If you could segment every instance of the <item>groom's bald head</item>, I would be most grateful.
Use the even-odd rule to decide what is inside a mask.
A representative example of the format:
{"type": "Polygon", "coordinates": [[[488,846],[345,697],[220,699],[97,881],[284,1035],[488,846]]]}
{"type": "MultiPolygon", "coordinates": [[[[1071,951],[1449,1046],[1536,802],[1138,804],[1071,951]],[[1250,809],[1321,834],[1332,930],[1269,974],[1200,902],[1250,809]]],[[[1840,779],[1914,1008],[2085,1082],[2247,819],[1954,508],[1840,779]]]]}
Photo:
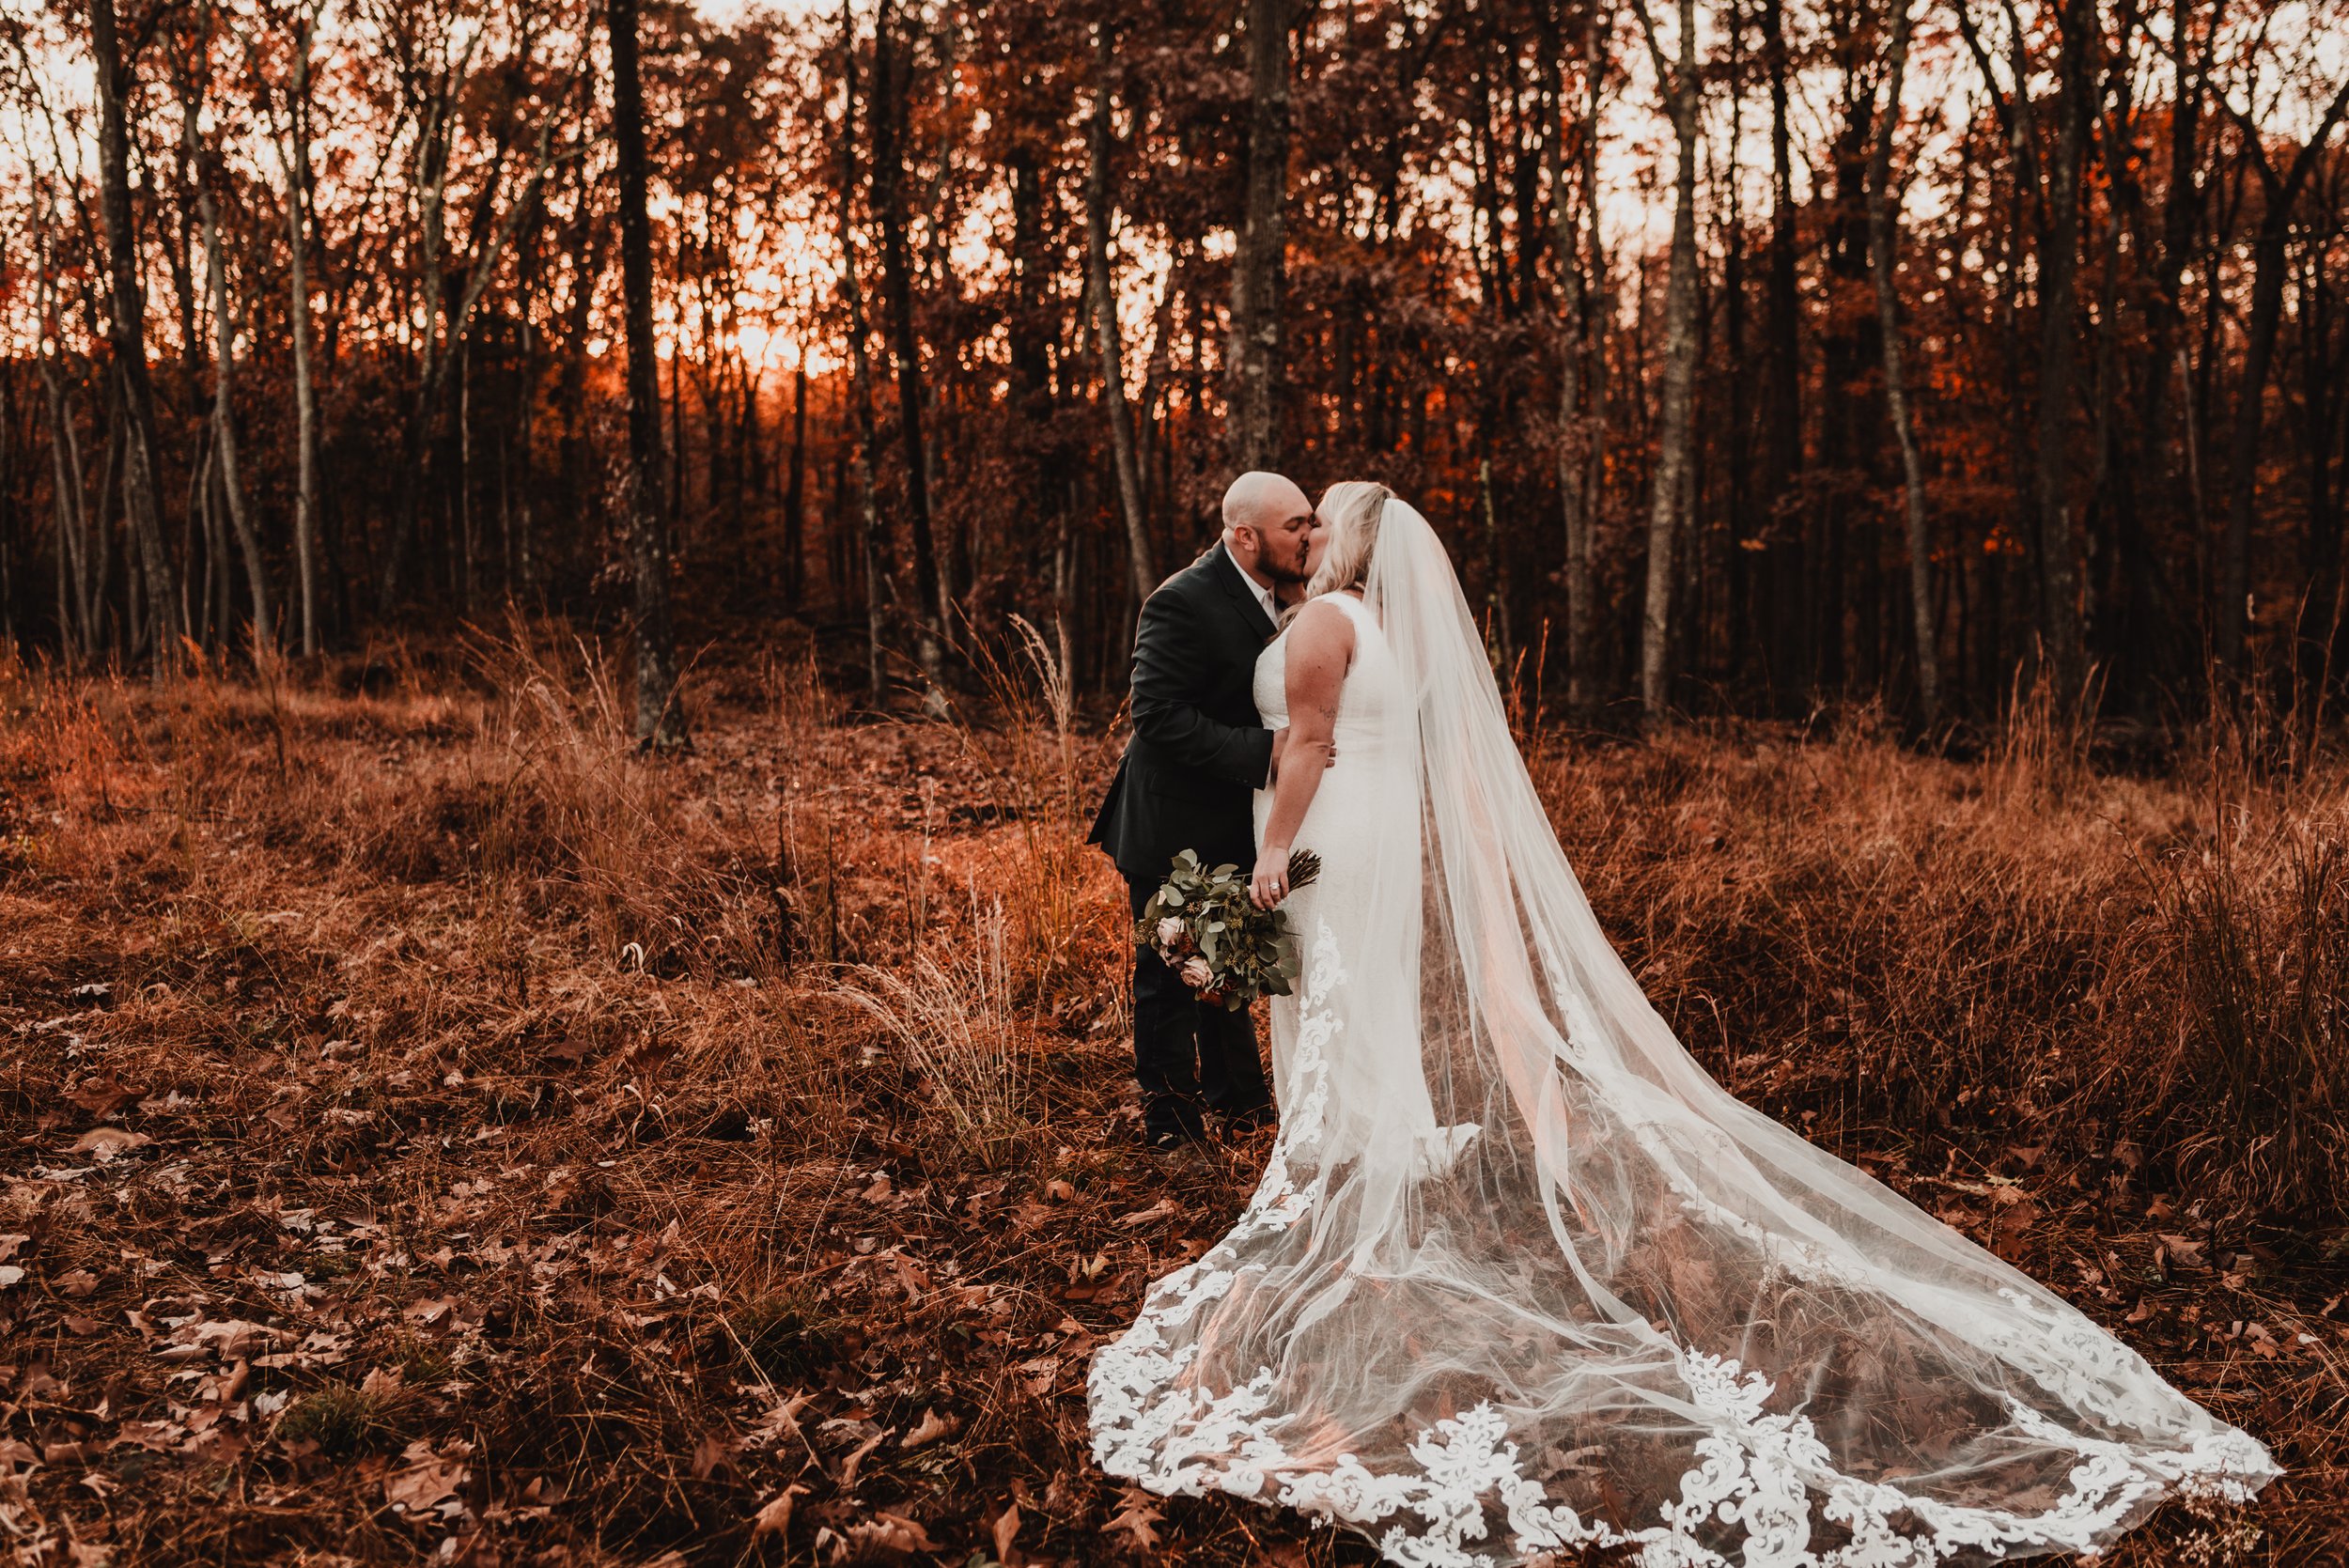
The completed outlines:
{"type": "Polygon", "coordinates": [[[1311,515],[1312,505],[1301,489],[1283,475],[1265,471],[1252,471],[1239,474],[1226,489],[1221,504],[1221,518],[1226,531],[1240,526],[1269,528],[1299,513],[1311,515]]]}
{"type": "Polygon", "coordinates": [[[1312,504],[1301,489],[1283,475],[1263,471],[1252,471],[1236,477],[1221,499],[1222,544],[1235,560],[1253,576],[1274,583],[1302,582],[1314,519],[1312,504]]]}

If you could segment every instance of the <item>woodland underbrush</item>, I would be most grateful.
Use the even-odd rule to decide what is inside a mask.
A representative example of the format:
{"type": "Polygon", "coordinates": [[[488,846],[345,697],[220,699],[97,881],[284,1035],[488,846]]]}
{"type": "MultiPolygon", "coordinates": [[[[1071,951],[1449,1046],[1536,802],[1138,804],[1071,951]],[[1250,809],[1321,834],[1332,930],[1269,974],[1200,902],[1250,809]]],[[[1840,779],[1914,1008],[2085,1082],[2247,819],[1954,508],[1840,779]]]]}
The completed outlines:
{"type": "MultiPolygon", "coordinates": [[[[1247,1201],[1268,1137],[1173,1172],[1142,1156],[1128,1063],[1123,888],[1081,837],[1118,744],[1081,716],[1055,638],[1028,629],[973,658],[981,678],[910,718],[852,712],[802,648],[696,674],[691,753],[640,756],[601,651],[559,628],[514,626],[459,648],[154,685],[0,671],[0,1519],[24,1562],[1365,1563],[1361,1546],[1240,1503],[1152,1499],[1090,1466],[1081,1401],[1086,1360],[1157,1275],[1205,1250],[1247,1201]]],[[[1878,736],[1721,723],[1638,741],[1551,728],[1529,737],[1537,780],[1602,923],[1689,1048],[1732,1088],[2065,1292],[2197,1395],[2275,1445],[2291,1472],[2248,1512],[2168,1511],[2108,1562],[2309,1563],[2349,1550],[2349,763],[2235,730],[2192,739],[2161,769],[2102,767],[2084,732],[2025,702],[1976,761],[1948,761],[1878,736]]]]}
{"type": "Polygon", "coordinates": [[[1814,744],[1745,727],[1594,753],[1569,744],[1544,749],[1535,765],[1546,800],[1602,920],[1690,1048],[1735,1091],[1815,1121],[1937,1131],[2001,1125],[2082,1151],[2152,1162],[2219,1213],[2325,1219],[2349,1207],[2349,767],[2336,754],[2290,770],[2261,765],[2230,737],[2206,738],[2162,773],[2104,773],[2027,708],[1975,763],[1949,762],[1865,737],[1814,744]]]}

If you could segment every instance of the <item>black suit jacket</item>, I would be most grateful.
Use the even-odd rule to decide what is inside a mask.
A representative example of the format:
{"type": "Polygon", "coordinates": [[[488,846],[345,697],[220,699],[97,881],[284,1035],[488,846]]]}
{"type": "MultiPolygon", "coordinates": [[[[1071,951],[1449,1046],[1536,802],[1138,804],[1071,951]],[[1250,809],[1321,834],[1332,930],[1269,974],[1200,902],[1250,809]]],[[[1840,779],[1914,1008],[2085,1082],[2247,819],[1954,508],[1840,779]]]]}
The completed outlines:
{"type": "Polygon", "coordinates": [[[1176,853],[1191,847],[1209,867],[1228,861],[1248,868],[1255,856],[1252,797],[1269,773],[1273,733],[1263,727],[1252,695],[1255,660],[1276,629],[1237,566],[1220,543],[1198,562],[1167,581],[1146,600],[1139,619],[1131,680],[1132,737],[1089,835],[1131,880],[1162,878],[1176,853]]]}

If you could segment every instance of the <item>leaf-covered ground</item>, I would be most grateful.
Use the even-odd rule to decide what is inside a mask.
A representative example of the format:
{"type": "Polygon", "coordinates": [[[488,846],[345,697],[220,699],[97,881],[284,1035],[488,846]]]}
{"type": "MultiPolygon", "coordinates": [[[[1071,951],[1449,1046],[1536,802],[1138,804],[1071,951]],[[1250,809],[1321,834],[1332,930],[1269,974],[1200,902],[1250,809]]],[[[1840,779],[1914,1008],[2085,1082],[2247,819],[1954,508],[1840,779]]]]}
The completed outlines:
{"type": "MultiPolygon", "coordinates": [[[[790,669],[711,680],[691,756],[640,762],[617,743],[603,672],[518,646],[482,652],[468,675],[356,665],[314,688],[192,682],[169,691],[0,678],[0,1529],[24,1563],[1368,1562],[1364,1546],[1238,1502],[1153,1500],[1090,1466],[1081,1391],[1089,1351],[1130,1314],[1146,1281],[1210,1245],[1252,1188],[1268,1135],[1173,1169],[1139,1152],[1119,977],[1120,890],[1071,832],[1112,753],[1106,739],[1056,735],[1039,708],[983,731],[942,721],[846,723],[790,669]]],[[[2339,781],[2247,797],[2260,838],[2209,885],[2212,779],[2113,779],[2024,747],[1969,766],[1762,732],[1545,748],[1540,775],[1603,919],[1686,1039],[1726,1082],[2071,1296],[2201,1399],[2274,1444],[2292,1473],[2245,1512],[2166,1510],[2108,1561],[2311,1564],[2349,1552],[2349,1264],[2324,1126],[2263,1127],[2256,1088],[2214,1075],[2227,1023],[2337,1017],[2338,995],[2287,972],[2332,884],[2294,882],[2289,846],[2340,834],[2339,781]],[[2248,1001],[2194,967],[2214,896],[2248,942],[2248,1001]]],[[[2299,1094],[2333,1093],[2323,1061],[2277,1060],[2299,1094]]]]}

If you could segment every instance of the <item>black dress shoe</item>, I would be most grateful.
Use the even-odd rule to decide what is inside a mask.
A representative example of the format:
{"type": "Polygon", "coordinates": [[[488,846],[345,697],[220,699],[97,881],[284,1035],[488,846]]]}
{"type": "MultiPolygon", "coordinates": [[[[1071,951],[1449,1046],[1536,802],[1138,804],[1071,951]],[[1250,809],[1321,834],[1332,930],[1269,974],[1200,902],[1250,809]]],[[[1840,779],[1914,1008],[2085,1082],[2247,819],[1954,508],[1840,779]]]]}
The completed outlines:
{"type": "Polygon", "coordinates": [[[1221,1119],[1222,1134],[1228,1139],[1246,1137],[1267,1127],[1277,1126],[1278,1119],[1277,1109],[1269,1103],[1226,1113],[1221,1119]]]}
{"type": "Polygon", "coordinates": [[[1175,1154],[1194,1148],[1204,1141],[1202,1138],[1178,1129],[1170,1129],[1145,1135],[1145,1146],[1156,1154],[1175,1154]]]}

